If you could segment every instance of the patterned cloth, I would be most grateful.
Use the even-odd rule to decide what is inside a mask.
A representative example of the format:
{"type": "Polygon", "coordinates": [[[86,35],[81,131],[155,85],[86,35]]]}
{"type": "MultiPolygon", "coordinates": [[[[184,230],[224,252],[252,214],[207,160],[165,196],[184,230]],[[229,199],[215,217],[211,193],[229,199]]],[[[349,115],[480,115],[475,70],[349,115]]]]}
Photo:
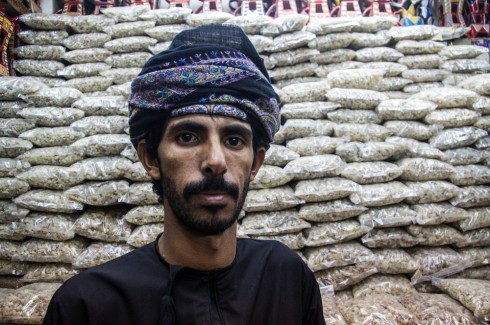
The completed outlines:
{"type": "Polygon", "coordinates": [[[232,117],[260,126],[265,137],[263,143],[267,146],[271,142],[280,125],[280,101],[272,87],[262,60],[246,36],[239,27],[228,25],[208,25],[185,31],[176,36],[169,49],[155,56],[148,61],[140,74],[131,84],[130,109],[130,134],[132,143],[136,147],[138,141],[145,137],[148,130],[156,122],[161,123],[166,118],[191,114],[210,114],[232,117]],[[223,39],[216,39],[216,34],[223,39]],[[219,44],[211,44],[212,40],[219,44]]]}

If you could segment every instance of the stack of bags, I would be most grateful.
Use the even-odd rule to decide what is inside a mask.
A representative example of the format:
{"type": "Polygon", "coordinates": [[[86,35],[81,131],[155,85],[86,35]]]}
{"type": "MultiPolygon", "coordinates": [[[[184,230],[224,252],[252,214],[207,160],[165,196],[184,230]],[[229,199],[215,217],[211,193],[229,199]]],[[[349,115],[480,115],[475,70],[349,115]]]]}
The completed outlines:
{"type": "Polygon", "coordinates": [[[177,8],[151,11],[145,6],[106,9],[105,16],[22,15],[21,21],[32,29],[18,33],[25,45],[16,49],[15,69],[24,76],[0,78],[0,288],[0,301],[9,301],[8,308],[0,309],[0,321],[25,320],[40,322],[50,295],[60,283],[80,272],[151,242],[163,229],[163,210],[129,140],[127,125],[129,84],[148,58],[166,48],[174,35],[184,29],[210,22],[226,22],[242,26],[263,57],[283,104],[281,128],[256,179],[252,183],[239,223],[239,236],[279,240],[297,252],[314,271],[325,299],[325,314],[328,324],[357,324],[380,317],[401,324],[417,324],[431,318],[472,322],[489,316],[490,256],[490,75],[479,73],[490,65],[480,56],[488,51],[478,46],[452,46],[430,40],[440,31],[434,26],[395,27],[393,18],[333,19],[314,20],[300,14],[273,19],[266,17],[234,17],[224,13],[192,14],[189,9],[177,8]],[[26,314],[21,307],[28,297],[40,292],[39,307],[26,314]],[[27,285],[17,290],[20,281],[27,285]]]}

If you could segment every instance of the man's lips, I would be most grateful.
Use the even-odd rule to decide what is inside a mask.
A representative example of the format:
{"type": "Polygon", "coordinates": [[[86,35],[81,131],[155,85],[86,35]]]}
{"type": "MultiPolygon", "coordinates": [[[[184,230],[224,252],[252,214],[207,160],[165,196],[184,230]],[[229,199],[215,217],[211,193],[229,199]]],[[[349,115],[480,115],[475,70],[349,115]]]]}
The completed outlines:
{"type": "Polygon", "coordinates": [[[205,192],[196,193],[192,196],[196,196],[197,200],[207,204],[217,204],[221,205],[226,203],[226,201],[230,199],[231,195],[230,194],[226,192],[212,191],[203,191],[205,192]]]}

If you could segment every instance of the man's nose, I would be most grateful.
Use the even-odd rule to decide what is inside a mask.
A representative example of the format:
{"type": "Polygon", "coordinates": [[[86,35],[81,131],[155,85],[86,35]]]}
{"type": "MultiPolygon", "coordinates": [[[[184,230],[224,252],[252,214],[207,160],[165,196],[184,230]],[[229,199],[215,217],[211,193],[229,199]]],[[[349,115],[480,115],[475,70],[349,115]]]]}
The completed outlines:
{"type": "Polygon", "coordinates": [[[216,176],[223,175],[227,170],[227,166],[225,154],[225,149],[222,144],[219,140],[210,140],[205,148],[205,152],[203,154],[204,158],[202,162],[202,166],[201,169],[203,174],[207,176],[216,176]]]}

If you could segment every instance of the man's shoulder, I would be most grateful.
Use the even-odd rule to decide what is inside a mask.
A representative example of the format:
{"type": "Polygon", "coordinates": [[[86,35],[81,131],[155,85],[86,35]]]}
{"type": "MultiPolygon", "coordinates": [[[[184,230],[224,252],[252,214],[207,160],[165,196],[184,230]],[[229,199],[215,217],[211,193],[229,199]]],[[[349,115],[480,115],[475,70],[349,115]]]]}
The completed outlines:
{"type": "Polygon", "coordinates": [[[79,288],[84,288],[84,291],[92,287],[97,288],[102,288],[106,286],[112,287],[118,284],[128,284],[133,283],[135,279],[141,279],[141,276],[151,274],[156,265],[160,265],[160,269],[162,269],[161,264],[162,262],[154,252],[154,244],[149,244],[144,246],[112,260],[97,266],[85,270],[65,282],[60,289],[61,292],[77,292],[79,288]]]}
{"type": "Polygon", "coordinates": [[[137,249],[120,257],[95,267],[86,270],[66,281],[57,291],[52,298],[47,314],[45,324],[91,324],[90,318],[96,319],[93,324],[136,324],[132,317],[158,317],[153,314],[149,316],[140,315],[138,311],[143,303],[152,310],[157,310],[156,306],[160,301],[168,280],[163,261],[159,258],[154,245],[150,244],[137,249]],[[65,323],[65,319],[71,320],[65,323]]]}
{"type": "Polygon", "coordinates": [[[95,274],[100,273],[121,273],[121,275],[135,272],[139,272],[143,269],[152,269],[156,265],[160,266],[163,260],[161,260],[156,252],[155,242],[145,245],[119,257],[90,269],[88,271],[95,274]]]}
{"type": "Polygon", "coordinates": [[[263,250],[263,249],[276,251],[289,254],[290,253],[294,253],[289,247],[282,243],[276,240],[259,239],[245,238],[239,238],[238,241],[239,245],[243,245],[245,247],[249,249],[258,249],[263,250]]]}
{"type": "Polygon", "coordinates": [[[269,265],[288,266],[295,265],[303,268],[305,264],[299,255],[284,244],[275,240],[263,240],[244,238],[238,241],[238,246],[245,256],[245,258],[252,258],[256,260],[263,259],[267,260],[269,265]]]}

